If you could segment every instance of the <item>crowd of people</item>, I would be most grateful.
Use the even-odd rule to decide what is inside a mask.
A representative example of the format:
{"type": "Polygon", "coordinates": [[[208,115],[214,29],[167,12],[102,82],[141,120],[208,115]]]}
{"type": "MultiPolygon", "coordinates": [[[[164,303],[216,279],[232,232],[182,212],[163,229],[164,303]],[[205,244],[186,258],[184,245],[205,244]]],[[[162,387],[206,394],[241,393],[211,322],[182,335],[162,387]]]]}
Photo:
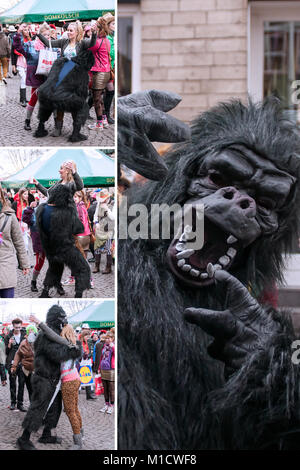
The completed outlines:
{"type": "MultiPolygon", "coordinates": [[[[22,187],[15,193],[0,187],[0,298],[12,298],[17,284],[17,268],[21,269],[24,275],[28,275],[32,267],[31,292],[38,292],[37,280],[40,274],[46,258],[45,246],[41,238],[41,230],[46,230],[51,221],[53,205],[48,203],[49,197],[55,192],[56,188],[62,185],[69,188],[73,197],[74,213],[83,228],[81,233],[70,234],[72,240],[63,240],[75,246],[88,267],[94,262],[94,269],[90,271],[90,284],[88,288],[94,288],[94,275],[100,272],[100,261],[101,255],[106,256],[106,266],[102,273],[107,274],[111,273],[114,256],[114,193],[105,188],[85,189],[82,180],[77,172],[76,164],[71,161],[65,161],[59,169],[60,180],[48,189],[44,187],[33,177],[32,182],[36,188],[32,190],[22,187]],[[37,209],[44,204],[44,209],[42,222],[44,226],[39,225],[36,215],[37,209]],[[32,251],[35,256],[35,265],[31,264],[30,255],[32,251]],[[90,251],[92,257],[87,261],[87,256],[90,251]]],[[[55,285],[58,295],[65,295],[64,286],[74,286],[76,291],[76,279],[81,275],[76,266],[62,259],[62,270],[55,285]],[[64,265],[70,266],[71,276],[63,281],[61,277],[64,265]]],[[[41,297],[49,297],[50,286],[45,284],[45,279],[41,297]]],[[[54,258],[60,247],[54,245],[52,252],[54,258]]],[[[81,292],[77,290],[77,297],[83,296],[81,292]]],[[[56,227],[58,232],[64,227],[56,227]]]]}
{"type": "Polygon", "coordinates": [[[35,355],[34,344],[37,336],[41,330],[52,341],[78,348],[78,357],[61,363],[61,388],[63,404],[73,432],[74,444],[70,449],[77,450],[82,449],[83,427],[82,417],[78,406],[78,393],[81,388],[85,387],[87,400],[94,400],[98,398],[92,391],[92,385],[85,386],[81,381],[80,370],[82,361],[89,360],[94,374],[101,375],[105,404],[99,411],[103,413],[112,414],[114,406],[115,386],[115,332],[114,327],[108,330],[98,329],[91,330],[89,323],[84,323],[75,329],[68,323],[64,326],[59,337],[46,323],[40,321],[35,315],[30,315],[31,324],[24,326],[21,318],[12,319],[11,328],[3,328],[0,333],[0,371],[2,387],[7,385],[7,373],[9,378],[10,398],[10,411],[27,411],[24,405],[24,392],[26,387],[30,404],[31,401],[34,383],[31,379],[35,369],[35,355]]]}
{"type": "MultiPolygon", "coordinates": [[[[115,92],[114,87],[115,50],[114,43],[115,18],[111,13],[106,13],[104,16],[86,23],[78,21],[64,24],[62,28],[45,22],[39,25],[25,23],[7,26],[0,24],[0,81],[7,85],[7,79],[14,75],[18,75],[20,80],[20,105],[27,108],[24,121],[24,130],[31,131],[31,118],[38,100],[38,89],[47,79],[47,74],[41,73],[39,66],[42,51],[51,47],[52,51],[56,52],[56,58],[64,57],[70,60],[79,54],[82,50],[90,49],[94,57],[94,64],[89,73],[90,78],[89,85],[89,108],[94,107],[96,120],[88,126],[92,130],[102,130],[114,123],[112,107],[115,92]],[[30,87],[30,99],[27,101],[27,87],[30,87]]],[[[55,127],[52,136],[57,137],[61,134],[65,112],[57,111],[54,116],[55,127]]],[[[88,119],[93,120],[91,113],[88,119]]]]}

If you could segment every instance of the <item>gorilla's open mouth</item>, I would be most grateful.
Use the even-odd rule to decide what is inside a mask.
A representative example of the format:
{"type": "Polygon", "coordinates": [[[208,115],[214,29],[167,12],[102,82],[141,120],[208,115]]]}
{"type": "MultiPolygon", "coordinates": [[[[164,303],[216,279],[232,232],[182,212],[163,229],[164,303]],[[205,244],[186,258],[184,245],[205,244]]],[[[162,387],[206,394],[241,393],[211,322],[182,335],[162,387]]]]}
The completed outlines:
{"type": "Polygon", "coordinates": [[[188,247],[188,234],[190,227],[185,227],[182,234],[179,239],[174,239],[169,247],[167,254],[168,262],[172,271],[180,280],[189,285],[198,287],[211,285],[214,281],[214,272],[219,269],[229,270],[233,264],[241,244],[238,239],[231,234],[225,232],[207,218],[205,216],[204,231],[204,244],[201,250],[195,250],[188,247]]]}

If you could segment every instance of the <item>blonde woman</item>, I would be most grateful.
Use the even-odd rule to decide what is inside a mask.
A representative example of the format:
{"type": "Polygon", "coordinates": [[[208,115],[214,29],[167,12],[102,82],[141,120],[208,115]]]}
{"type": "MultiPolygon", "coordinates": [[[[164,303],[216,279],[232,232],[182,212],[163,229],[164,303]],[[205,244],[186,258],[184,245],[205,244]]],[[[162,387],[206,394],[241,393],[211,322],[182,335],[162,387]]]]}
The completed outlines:
{"type": "MultiPolygon", "coordinates": [[[[70,60],[84,50],[88,49],[94,46],[97,38],[96,26],[91,28],[93,32],[91,38],[84,38],[84,32],[80,21],[69,23],[68,27],[67,32],[68,37],[55,40],[52,40],[51,43],[52,47],[61,49],[61,57],[65,57],[70,60]]],[[[52,136],[60,136],[63,124],[63,120],[64,114],[62,111],[58,111],[56,116],[55,123],[55,130],[52,136]]],[[[39,38],[47,48],[50,44],[48,39],[42,35],[38,34],[39,38]]]]}
{"type": "Polygon", "coordinates": [[[44,187],[33,177],[33,183],[40,192],[47,197],[49,197],[50,193],[56,186],[60,184],[64,184],[68,186],[71,190],[73,196],[77,192],[82,190],[84,186],[82,180],[77,172],[77,167],[75,161],[64,161],[60,167],[59,172],[61,179],[48,189],[44,187]]]}
{"type": "MultiPolygon", "coordinates": [[[[61,363],[61,389],[64,408],[72,428],[74,445],[69,450],[80,450],[82,447],[82,435],[83,437],[82,420],[78,405],[78,393],[81,383],[79,374],[74,359],[70,359],[61,363]]],[[[56,334],[50,327],[41,321],[33,315],[29,318],[33,321],[43,330],[48,339],[57,343],[68,345],[78,349],[78,358],[82,356],[82,349],[79,341],[77,341],[74,329],[69,323],[62,328],[61,335],[56,334]]]]}

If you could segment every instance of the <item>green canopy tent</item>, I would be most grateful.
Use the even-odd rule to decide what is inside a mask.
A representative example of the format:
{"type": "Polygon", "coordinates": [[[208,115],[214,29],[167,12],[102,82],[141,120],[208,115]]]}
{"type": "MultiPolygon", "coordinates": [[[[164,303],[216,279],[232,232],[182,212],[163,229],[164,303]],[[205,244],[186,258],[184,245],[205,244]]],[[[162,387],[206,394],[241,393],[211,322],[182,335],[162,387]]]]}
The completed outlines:
{"type": "Polygon", "coordinates": [[[115,0],[52,0],[52,3],[47,0],[23,0],[13,7],[3,12],[0,17],[0,23],[9,24],[24,23],[35,23],[74,20],[83,20],[96,19],[100,16],[109,11],[113,13],[115,9],[115,0]]]}
{"type": "Polygon", "coordinates": [[[84,187],[105,187],[114,186],[114,176],[115,172],[114,165],[114,160],[103,152],[91,148],[75,149],[65,149],[61,148],[50,150],[33,162],[28,165],[17,173],[1,181],[1,185],[5,188],[19,188],[23,186],[30,188],[34,188],[34,184],[29,184],[30,178],[34,177],[45,187],[49,187],[59,180],[60,176],[58,172],[62,163],[67,160],[72,160],[76,163],[78,172],[84,183],[84,187]]]}
{"type": "Polygon", "coordinates": [[[68,318],[68,322],[74,327],[78,326],[82,326],[83,323],[88,323],[90,328],[111,328],[115,326],[115,304],[114,300],[106,300],[101,302],[94,302],[94,303],[68,318]]]}

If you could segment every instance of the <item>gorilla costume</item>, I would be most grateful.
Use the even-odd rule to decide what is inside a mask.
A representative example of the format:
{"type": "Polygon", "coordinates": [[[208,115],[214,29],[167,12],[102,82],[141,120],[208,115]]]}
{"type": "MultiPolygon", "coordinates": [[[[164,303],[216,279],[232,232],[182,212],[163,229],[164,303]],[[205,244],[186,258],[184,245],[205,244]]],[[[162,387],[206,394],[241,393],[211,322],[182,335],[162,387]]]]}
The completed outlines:
{"type": "MultiPolygon", "coordinates": [[[[62,439],[51,435],[51,430],[56,428],[62,409],[62,403],[61,392],[59,391],[49,409],[48,408],[60,378],[60,364],[64,361],[81,357],[83,351],[76,346],[59,344],[54,342],[46,336],[44,332],[40,331],[34,343],[34,373],[31,380],[33,392],[30,405],[22,425],[24,429],[22,436],[18,438],[17,443],[18,447],[22,450],[36,450],[33,444],[30,440],[30,434],[37,431],[44,424],[43,434],[39,440],[42,443],[60,443],[62,439]]],[[[60,334],[64,325],[68,323],[66,315],[63,309],[57,305],[53,305],[48,311],[46,319],[46,323],[55,333],[60,334]]]]}
{"type": "Polygon", "coordinates": [[[119,449],[176,450],[207,449],[294,449],[300,447],[300,369],[291,360],[295,336],[289,314],[259,303],[258,299],[263,291],[282,279],[283,255],[289,252],[299,232],[300,193],[299,189],[300,143],[299,131],[294,124],[286,120],[277,99],[271,98],[260,104],[249,102],[247,106],[236,100],[221,104],[200,115],[192,124],[190,139],[176,146],[160,161],[150,141],[179,141],[188,138],[188,130],[164,113],[176,105],[176,96],[165,92],[147,91],[119,99],[119,161],[153,180],[127,189],[128,207],[135,203],[145,204],[149,215],[151,204],[204,204],[204,244],[201,250],[188,249],[187,245],[190,228],[183,226],[181,232],[172,239],[118,240],[119,287],[118,296],[118,342],[119,360],[118,400],[119,404],[118,423],[119,449]]]}
{"type": "Polygon", "coordinates": [[[75,297],[82,297],[83,291],[90,288],[90,268],[88,263],[79,250],[75,247],[74,240],[74,235],[82,233],[84,229],[83,225],[80,220],[70,190],[66,185],[60,184],[52,189],[47,203],[41,204],[36,211],[36,217],[42,245],[46,255],[49,265],[44,281],[44,286],[41,297],[49,297],[49,289],[52,287],[61,288],[61,280],[65,264],[72,270],[72,274],[75,278],[75,297]],[[48,215],[49,209],[52,212],[48,215]]]}
{"type": "Polygon", "coordinates": [[[68,140],[72,142],[76,142],[86,140],[86,136],[80,133],[80,129],[85,123],[89,113],[89,107],[87,102],[89,77],[88,73],[94,64],[94,58],[93,53],[89,50],[84,50],[70,60],[64,57],[59,58],[55,61],[46,81],[38,90],[39,108],[38,118],[39,120],[39,126],[35,133],[35,137],[44,137],[49,133],[45,128],[45,123],[54,111],[71,112],[73,120],[73,131],[68,140]]]}

